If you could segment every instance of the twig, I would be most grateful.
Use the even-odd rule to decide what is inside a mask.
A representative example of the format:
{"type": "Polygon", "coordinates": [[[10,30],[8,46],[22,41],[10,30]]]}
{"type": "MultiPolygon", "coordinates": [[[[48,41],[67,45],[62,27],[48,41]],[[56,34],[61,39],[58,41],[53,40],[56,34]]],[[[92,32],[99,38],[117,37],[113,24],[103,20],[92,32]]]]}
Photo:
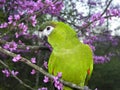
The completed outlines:
{"type": "MultiPolygon", "coordinates": [[[[29,66],[30,66],[38,71],[48,77],[52,79],[55,77],[44,70],[40,67],[36,65],[31,63],[30,60],[27,59],[23,57],[22,56],[20,61],[28,65],[29,66]]],[[[59,81],[65,85],[70,87],[73,88],[80,90],[84,90],[84,87],[80,87],[75,84],[68,82],[65,81],[61,79],[59,81]]],[[[0,48],[0,52],[1,52],[10,56],[13,57],[17,56],[17,54],[11,52],[2,48],[1,46],[0,48]]],[[[88,90],[90,90],[89,88],[88,90]]]]}
{"type": "MultiPolygon", "coordinates": [[[[41,14],[41,12],[49,7],[50,5],[43,6],[45,7],[40,10],[40,11],[36,11],[36,12],[34,12],[34,15],[38,15],[41,14]]],[[[31,15],[26,16],[23,18],[19,22],[23,21],[24,20],[31,16],[31,15]]],[[[53,3],[54,4],[59,0],[55,0],[53,3]]],[[[32,14],[33,15],[33,14],[32,14]]]]}
{"type": "Polygon", "coordinates": [[[110,5],[113,0],[110,0],[105,9],[101,15],[102,17],[104,15],[110,5]]]}
{"type": "Polygon", "coordinates": [[[35,90],[35,89],[25,83],[19,78],[17,76],[13,75],[11,69],[10,71],[10,67],[1,60],[0,59],[0,63],[8,69],[11,74],[19,83],[28,88],[31,90],[35,90]]]}
{"type": "MultiPolygon", "coordinates": [[[[101,18],[107,10],[110,5],[112,1],[113,0],[110,0],[102,14],[101,14],[99,18],[101,18]]],[[[88,22],[87,23],[89,24],[85,25],[86,26],[79,29],[82,30],[86,28],[99,19],[95,19],[94,21],[88,22]]],[[[107,18],[107,16],[103,17],[106,18],[107,18]]],[[[111,15],[110,14],[110,16],[111,16],[111,15]]],[[[78,31],[79,31],[79,30],[78,29],[78,31]]]]}
{"type": "MultiPolygon", "coordinates": [[[[81,29],[76,32],[80,32],[78,31],[83,30],[89,26],[93,23],[99,19],[97,19],[95,20],[90,22],[86,22],[89,24],[85,25],[85,27],[81,27],[78,29],[81,29]]],[[[106,18],[104,19],[115,16],[113,15],[108,15],[110,16],[105,16],[102,18],[106,18]]]]}

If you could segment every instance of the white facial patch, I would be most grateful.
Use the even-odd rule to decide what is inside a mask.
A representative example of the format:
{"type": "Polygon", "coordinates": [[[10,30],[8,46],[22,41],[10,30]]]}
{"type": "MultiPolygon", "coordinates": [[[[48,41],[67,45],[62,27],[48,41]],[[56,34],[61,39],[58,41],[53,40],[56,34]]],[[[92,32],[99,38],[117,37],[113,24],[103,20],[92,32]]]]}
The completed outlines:
{"type": "Polygon", "coordinates": [[[53,31],[54,27],[50,26],[47,26],[44,30],[40,31],[36,31],[33,33],[41,38],[45,36],[51,35],[49,34],[53,31]]]}
{"type": "Polygon", "coordinates": [[[54,28],[55,27],[49,26],[48,26],[43,30],[42,35],[42,36],[46,36],[50,35],[54,28]]]}

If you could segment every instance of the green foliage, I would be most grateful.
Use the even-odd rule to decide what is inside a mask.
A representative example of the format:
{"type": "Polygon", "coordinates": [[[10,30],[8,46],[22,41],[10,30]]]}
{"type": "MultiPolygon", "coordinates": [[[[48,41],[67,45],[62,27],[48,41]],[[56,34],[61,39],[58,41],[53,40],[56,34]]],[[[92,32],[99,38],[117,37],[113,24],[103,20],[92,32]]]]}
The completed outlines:
{"type": "Polygon", "coordinates": [[[110,62],[102,64],[96,64],[94,67],[93,74],[89,83],[89,86],[94,90],[96,88],[98,88],[98,90],[120,90],[120,81],[119,83],[120,79],[120,69],[119,71],[120,67],[120,62],[119,57],[114,57],[110,62]]]}

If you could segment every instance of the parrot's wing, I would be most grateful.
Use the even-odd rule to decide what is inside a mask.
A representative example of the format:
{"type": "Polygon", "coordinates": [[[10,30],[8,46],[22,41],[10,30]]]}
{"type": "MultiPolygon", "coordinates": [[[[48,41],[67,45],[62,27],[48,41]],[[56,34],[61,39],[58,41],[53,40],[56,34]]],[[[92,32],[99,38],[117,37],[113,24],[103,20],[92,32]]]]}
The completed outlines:
{"type": "Polygon", "coordinates": [[[50,73],[56,76],[58,72],[62,72],[62,78],[67,81],[74,82],[72,83],[80,84],[80,86],[83,86],[85,82],[85,78],[87,83],[87,81],[88,81],[91,75],[93,67],[93,65],[92,52],[89,46],[84,44],[79,45],[81,46],[76,46],[76,47],[69,50],[68,49],[64,49],[64,50],[60,52],[55,52],[54,49],[50,57],[48,65],[49,69],[48,67],[49,74],[50,73]]]}
{"type": "Polygon", "coordinates": [[[48,71],[49,73],[54,75],[54,70],[56,58],[52,52],[51,55],[49,59],[48,67],[48,71]]]}
{"type": "Polygon", "coordinates": [[[52,52],[49,59],[48,66],[48,72],[53,75],[56,76],[58,74],[56,73],[55,72],[55,68],[60,65],[59,64],[57,61],[59,60],[59,57],[57,56],[52,52]]]}
{"type": "MultiPolygon", "coordinates": [[[[80,49],[81,47],[80,52],[84,53],[81,55],[81,58],[83,58],[79,60],[82,60],[82,64],[85,65],[84,68],[84,69],[87,73],[86,72],[86,76],[85,80],[84,85],[87,85],[92,73],[93,69],[93,53],[89,45],[85,44],[80,44],[80,49]],[[86,68],[86,69],[85,70],[85,68],[86,68]]],[[[81,86],[81,85],[80,84],[80,86],[81,86]]]]}

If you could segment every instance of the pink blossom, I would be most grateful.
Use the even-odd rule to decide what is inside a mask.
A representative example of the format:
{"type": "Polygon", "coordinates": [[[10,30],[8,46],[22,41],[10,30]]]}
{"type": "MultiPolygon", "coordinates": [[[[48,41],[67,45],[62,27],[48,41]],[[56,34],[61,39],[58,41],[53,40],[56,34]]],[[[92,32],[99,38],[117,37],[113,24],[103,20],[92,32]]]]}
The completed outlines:
{"type": "Polygon", "coordinates": [[[5,22],[1,24],[0,27],[1,28],[6,28],[8,25],[9,24],[5,22]]]}
{"type": "Polygon", "coordinates": [[[5,74],[6,77],[9,77],[10,76],[10,72],[6,69],[5,69],[1,71],[3,72],[1,73],[5,74]]]}
{"type": "Polygon", "coordinates": [[[92,20],[90,21],[94,21],[100,19],[101,15],[101,13],[95,13],[97,14],[93,14],[90,19],[92,20]]]}
{"type": "Polygon", "coordinates": [[[97,63],[104,63],[111,60],[110,59],[109,57],[105,55],[106,56],[94,56],[94,62],[97,63]]]}
{"type": "Polygon", "coordinates": [[[38,88],[38,90],[49,90],[45,87],[41,87],[43,88],[38,88]]]}
{"type": "Polygon", "coordinates": [[[14,77],[15,76],[20,72],[12,70],[11,73],[14,77]]]}
{"type": "Polygon", "coordinates": [[[13,16],[11,14],[8,18],[8,24],[12,24],[13,20],[13,16]]]}
{"type": "Polygon", "coordinates": [[[22,34],[25,35],[28,29],[27,25],[23,24],[25,23],[21,23],[17,26],[20,27],[18,28],[22,30],[22,34]]]}
{"type": "Polygon", "coordinates": [[[18,62],[21,58],[20,54],[16,55],[12,60],[14,62],[18,62]]]}
{"type": "Polygon", "coordinates": [[[54,86],[59,90],[63,90],[63,85],[58,79],[62,77],[62,73],[60,71],[57,76],[54,77],[54,86]]]}
{"type": "Polygon", "coordinates": [[[30,19],[32,23],[32,26],[35,27],[37,23],[36,16],[36,15],[32,16],[31,15],[30,19]]]}
{"type": "Polygon", "coordinates": [[[19,35],[16,31],[15,36],[17,39],[19,36],[19,35]]]}
{"type": "Polygon", "coordinates": [[[99,21],[99,25],[102,25],[104,23],[105,19],[106,18],[101,17],[99,21]]]}
{"type": "Polygon", "coordinates": [[[13,16],[11,14],[8,18],[9,21],[13,20],[13,16]]]}
{"type": "Polygon", "coordinates": [[[16,22],[13,22],[13,26],[16,26],[16,22]]]}
{"type": "Polygon", "coordinates": [[[59,78],[58,77],[54,77],[54,86],[59,90],[63,90],[63,84],[58,80],[59,78]]]}
{"type": "Polygon", "coordinates": [[[13,51],[17,49],[17,45],[13,40],[12,42],[6,43],[4,46],[5,49],[7,49],[11,51],[13,51]]]}
{"type": "Polygon", "coordinates": [[[48,64],[45,60],[43,66],[47,69],[48,68],[48,64]]]}
{"type": "Polygon", "coordinates": [[[34,65],[36,62],[36,58],[31,58],[31,61],[34,65]]]}
{"type": "Polygon", "coordinates": [[[20,15],[19,14],[15,14],[14,17],[15,20],[19,20],[20,19],[20,15]]]}
{"type": "Polygon", "coordinates": [[[6,0],[0,0],[0,8],[4,6],[6,2],[6,0]]]}
{"type": "Polygon", "coordinates": [[[62,76],[62,72],[60,72],[57,74],[58,78],[61,78],[62,76]]]}
{"type": "Polygon", "coordinates": [[[44,78],[43,82],[46,83],[50,80],[49,79],[47,76],[44,76],[44,78]]]}
{"type": "Polygon", "coordinates": [[[36,70],[34,69],[32,69],[31,73],[33,76],[36,72],[36,70]]]}
{"type": "Polygon", "coordinates": [[[25,48],[28,50],[31,48],[28,46],[25,48]]]}

